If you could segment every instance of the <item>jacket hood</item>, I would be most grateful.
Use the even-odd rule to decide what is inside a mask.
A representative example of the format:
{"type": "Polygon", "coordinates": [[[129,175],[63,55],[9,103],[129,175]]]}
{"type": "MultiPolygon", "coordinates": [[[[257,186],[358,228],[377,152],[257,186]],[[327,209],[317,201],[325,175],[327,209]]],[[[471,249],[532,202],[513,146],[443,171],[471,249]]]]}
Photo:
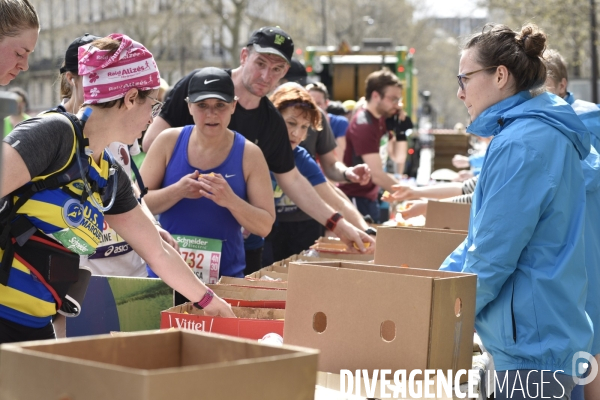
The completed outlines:
{"type": "Polygon", "coordinates": [[[547,92],[534,97],[527,91],[522,91],[493,105],[480,114],[467,129],[467,132],[485,137],[498,135],[503,129],[519,118],[532,118],[543,122],[555,128],[568,138],[573,144],[578,153],[581,160],[586,158],[590,150],[590,134],[587,128],[577,116],[570,105],[564,100],[559,97],[547,92]]]}

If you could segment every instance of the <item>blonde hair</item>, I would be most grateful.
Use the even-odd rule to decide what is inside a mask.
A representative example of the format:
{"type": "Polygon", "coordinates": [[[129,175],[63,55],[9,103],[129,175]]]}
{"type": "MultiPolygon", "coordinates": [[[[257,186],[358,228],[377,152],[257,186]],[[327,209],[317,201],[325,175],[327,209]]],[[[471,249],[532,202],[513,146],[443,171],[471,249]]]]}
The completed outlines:
{"type": "Polygon", "coordinates": [[[22,30],[31,28],[36,29],[40,28],[38,16],[33,5],[32,6],[28,0],[0,0],[0,42],[6,37],[13,37],[18,35],[22,30]]]}

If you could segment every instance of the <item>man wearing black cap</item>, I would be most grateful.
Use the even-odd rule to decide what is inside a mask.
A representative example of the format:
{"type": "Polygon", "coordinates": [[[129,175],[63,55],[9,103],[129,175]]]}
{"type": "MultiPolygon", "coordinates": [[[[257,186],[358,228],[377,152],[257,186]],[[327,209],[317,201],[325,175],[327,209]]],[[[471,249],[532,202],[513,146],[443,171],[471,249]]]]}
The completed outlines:
{"type": "MultiPolygon", "coordinates": [[[[285,123],[279,113],[265,96],[276,87],[279,81],[287,73],[292,58],[294,47],[291,37],[279,27],[264,27],[253,32],[247,45],[241,52],[239,67],[230,71],[234,83],[236,95],[239,99],[235,112],[232,117],[229,128],[237,131],[261,148],[270,170],[274,173],[280,186],[299,207],[317,221],[334,229],[335,233],[347,244],[357,243],[361,251],[365,249],[363,242],[373,242],[371,238],[348,223],[337,213],[323,202],[307,180],[296,169],[285,123]]],[[[158,134],[168,128],[193,124],[193,120],[185,106],[185,99],[191,77],[197,71],[193,71],[177,83],[172,89],[160,114],[147,131],[143,142],[144,148],[148,149],[158,134]]]]}

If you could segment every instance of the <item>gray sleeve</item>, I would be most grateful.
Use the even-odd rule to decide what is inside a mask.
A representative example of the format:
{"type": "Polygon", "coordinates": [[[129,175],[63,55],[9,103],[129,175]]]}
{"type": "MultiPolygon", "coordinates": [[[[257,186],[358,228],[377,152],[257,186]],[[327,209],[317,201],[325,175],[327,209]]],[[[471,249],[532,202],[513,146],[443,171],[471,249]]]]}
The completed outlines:
{"type": "Polygon", "coordinates": [[[71,124],[65,117],[57,114],[44,117],[36,117],[22,122],[3,140],[13,147],[19,154],[25,163],[32,178],[38,176],[48,175],[62,168],[68,161],[73,147],[74,137],[71,124]]]}
{"type": "Polygon", "coordinates": [[[477,181],[478,181],[478,176],[469,179],[463,182],[462,193],[466,195],[466,194],[470,194],[474,193],[477,181]]]}
{"type": "Polygon", "coordinates": [[[457,196],[451,197],[447,200],[450,202],[457,203],[470,204],[472,203],[472,199],[473,193],[469,193],[471,194],[465,194],[457,196]]]}
{"type": "Polygon", "coordinates": [[[336,148],[337,144],[334,134],[328,121],[325,114],[321,111],[322,120],[322,124],[323,130],[317,131],[316,154],[321,155],[328,153],[336,148]]]}

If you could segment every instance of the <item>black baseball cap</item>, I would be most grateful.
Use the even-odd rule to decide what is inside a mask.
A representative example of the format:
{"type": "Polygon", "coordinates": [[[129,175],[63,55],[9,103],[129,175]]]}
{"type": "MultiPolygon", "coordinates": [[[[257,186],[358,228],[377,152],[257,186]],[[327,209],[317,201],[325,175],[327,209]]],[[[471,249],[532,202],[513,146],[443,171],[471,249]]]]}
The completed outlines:
{"type": "Polygon", "coordinates": [[[216,98],[229,103],[233,101],[235,97],[235,91],[233,81],[229,74],[220,68],[212,67],[206,67],[196,72],[191,78],[188,90],[188,103],[195,103],[207,99],[216,98]]]}
{"type": "Polygon", "coordinates": [[[254,45],[253,46],[255,50],[260,53],[277,55],[285,59],[290,65],[292,62],[292,58],[294,50],[294,44],[290,35],[289,35],[279,27],[263,27],[253,32],[246,46],[254,45]]]}
{"type": "Polygon", "coordinates": [[[284,77],[284,79],[290,82],[296,82],[305,87],[307,80],[307,74],[306,70],[304,66],[300,61],[296,59],[292,59],[290,67],[288,71],[284,77]]]}
{"type": "Polygon", "coordinates": [[[78,71],[78,51],[79,47],[90,43],[101,38],[96,36],[86,33],[82,36],[77,38],[69,45],[67,50],[65,54],[65,64],[60,69],[60,73],[70,72],[77,73],[78,71]]]}

